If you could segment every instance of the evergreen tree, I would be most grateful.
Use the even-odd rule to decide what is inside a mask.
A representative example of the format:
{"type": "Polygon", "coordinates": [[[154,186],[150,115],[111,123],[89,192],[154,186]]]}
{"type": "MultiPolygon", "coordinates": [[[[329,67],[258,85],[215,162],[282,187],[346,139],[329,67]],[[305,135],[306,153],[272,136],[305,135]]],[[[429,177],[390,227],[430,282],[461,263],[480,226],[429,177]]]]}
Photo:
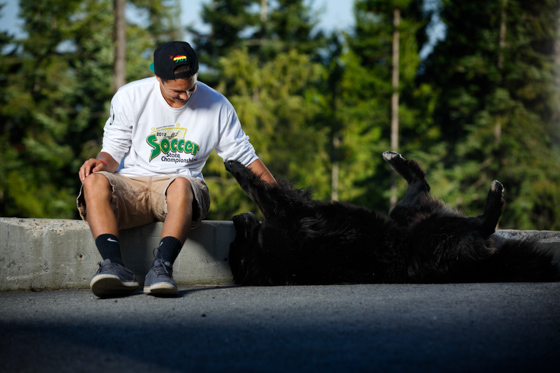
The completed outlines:
{"type": "Polygon", "coordinates": [[[316,59],[318,52],[325,46],[325,38],[322,32],[315,29],[318,24],[317,15],[313,13],[306,1],[298,0],[261,0],[261,11],[257,31],[246,42],[249,46],[249,52],[259,56],[261,62],[269,61],[282,53],[286,53],[292,50],[296,50],[301,54],[308,55],[312,59],[316,59]],[[262,11],[262,7],[267,3],[266,13],[262,11]]]}
{"type": "Polygon", "coordinates": [[[440,161],[444,166],[448,181],[434,191],[470,214],[477,214],[484,208],[487,187],[497,178],[505,184],[509,206],[501,221],[502,227],[525,229],[557,229],[560,211],[558,207],[560,174],[557,136],[558,98],[554,75],[554,45],[557,39],[558,2],[545,0],[538,1],[504,0],[460,2],[447,0],[442,2],[441,16],[447,27],[447,36],[435,49],[429,59],[424,79],[435,83],[439,92],[433,123],[441,130],[443,147],[439,147],[440,161]]]}
{"type": "Polygon", "coordinates": [[[292,50],[308,55],[313,59],[317,56],[318,50],[324,46],[325,39],[322,33],[314,30],[318,22],[310,7],[305,0],[213,0],[202,7],[201,20],[208,26],[210,31],[205,34],[191,26],[187,27],[188,31],[194,35],[194,43],[200,59],[208,67],[199,74],[204,80],[212,85],[217,85],[221,72],[216,70],[219,66],[219,58],[228,55],[232,52],[244,49],[252,56],[258,56],[260,68],[281,53],[287,53],[292,50]]]}
{"type": "MultiPolygon", "coordinates": [[[[188,31],[194,35],[194,42],[199,59],[202,62],[210,68],[210,74],[219,64],[219,58],[228,54],[232,51],[244,47],[243,31],[254,28],[257,24],[258,16],[252,8],[256,0],[213,0],[202,5],[201,20],[210,27],[210,31],[207,35],[192,27],[187,27],[188,31]]],[[[200,73],[207,81],[212,78],[212,74],[204,75],[200,73]]]]}
{"type": "MultiPolygon", "coordinates": [[[[64,1],[47,0],[38,2],[21,1],[20,13],[27,36],[11,43],[18,47],[12,53],[0,55],[5,91],[0,100],[0,119],[4,124],[3,141],[0,213],[4,216],[63,218],[77,217],[75,200],[80,184],[76,173],[84,160],[95,156],[100,149],[102,127],[107,119],[112,90],[113,60],[113,20],[111,0],[72,0],[64,1]]],[[[128,60],[127,80],[136,79],[150,75],[148,67],[151,57],[144,52],[153,49],[157,35],[149,35],[145,25],[129,25],[127,49],[128,60]]],[[[176,11],[173,6],[167,9],[170,16],[176,11]]]]}
{"type": "MultiPolygon", "coordinates": [[[[203,9],[202,19],[212,27],[209,35],[198,35],[195,42],[202,64],[209,60],[210,70],[200,74],[201,80],[213,86],[226,95],[235,107],[244,129],[249,135],[259,155],[275,175],[287,178],[301,186],[316,185],[318,197],[324,198],[329,196],[328,159],[325,149],[326,130],[316,119],[321,109],[322,95],[319,91],[323,74],[322,66],[315,60],[321,46],[322,34],[314,32],[315,21],[310,9],[303,0],[258,1],[213,1],[203,9]]],[[[250,209],[257,210],[225,171],[221,159],[213,153],[203,173],[210,187],[213,207],[208,217],[214,219],[230,219],[233,214],[250,209]]]]}
{"type": "MultiPolygon", "coordinates": [[[[418,122],[415,116],[413,98],[418,94],[415,79],[419,64],[418,54],[424,40],[425,15],[421,10],[421,1],[365,0],[356,0],[354,11],[356,21],[354,30],[346,36],[348,52],[342,57],[345,65],[345,71],[341,86],[341,103],[339,116],[343,122],[341,130],[342,138],[341,152],[340,189],[341,199],[369,206],[380,210],[388,208],[390,171],[382,161],[381,153],[390,149],[391,117],[393,33],[394,29],[393,20],[395,8],[400,10],[401,22],[399,26],[400,42],[400,64],[399,69],[400,81],[398,92],[407,92],[400,101],[399,110],[400,132],[405,140],[420,133],[418,122]]],[[[414,141],[410,142],[403,141],[402,151],[406,153],[410,149],[414,149],[414,141]]]]}
{"type": "MultiPolygon", "coordinates": [[[[8,176],[11,170],[16,169],[20,164],[17,159],[17,151],[10,142],[11,138],[10,133],[16,129],[14,123],[5,120],[12,112],[11,108],[7,107],[6,103],[14,93],[9,88],[9,78],[19,67],[17,56],[17,45],[14,45],[14,36],[7,32],[0,31],[0,51],[3,51],[0,55],[0,119],[3,123],[0,135],[0,206],[4,206],[6,203],[8,176]]],[[[0,207],[0,214],[4,215],[4,212],[8,207],[0,207]]],[[[4,4],[0,3],[0,14],[3,12],[4,4]]]]}

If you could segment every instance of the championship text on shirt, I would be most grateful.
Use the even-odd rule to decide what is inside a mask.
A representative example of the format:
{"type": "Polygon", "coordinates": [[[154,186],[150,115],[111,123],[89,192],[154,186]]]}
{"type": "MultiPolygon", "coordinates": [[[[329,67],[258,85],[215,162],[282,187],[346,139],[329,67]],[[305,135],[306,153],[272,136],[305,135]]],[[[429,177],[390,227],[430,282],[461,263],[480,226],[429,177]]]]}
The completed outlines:
{"type": "Polygon", "coordinates": [[[193,158],[185,159],[181,158],[179,154],[174,153],[170,153],[165,156],[162,156],[160,160],[163,162],[185,163],[192,163],[198,161],[198,158],[193,158]]]}

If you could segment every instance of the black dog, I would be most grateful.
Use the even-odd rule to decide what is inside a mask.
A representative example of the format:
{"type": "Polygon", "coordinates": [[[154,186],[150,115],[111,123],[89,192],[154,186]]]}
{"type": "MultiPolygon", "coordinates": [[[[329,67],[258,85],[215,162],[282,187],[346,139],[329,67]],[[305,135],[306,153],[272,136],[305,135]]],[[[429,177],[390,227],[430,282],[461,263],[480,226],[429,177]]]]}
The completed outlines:
{"type": "Polygon", "coordinates": [[[247,285],[325,284],[342,283],[431,283],[456,282],[554,281],[558,279],[558,270],[550,252],[540,249],[536,242],[525,240],[506,240],[498,246],[491,237],[504,208],[503,187],[497,180],[491,184],[484,213],[476,217],[466,217],[429,195],[430,187],[425,178],[425,173],[416,161],[406,159],[394,152],[385,152],[382,157],[409,183],[405,197],[392,211],[388,217],[381,216],[368,209],[343,203],[312,200],[310,191],[291,188],[286,181],[279,181],[277,185],[268,185],[237,162],[227,162],[226,167],[264,214],[264,220],[261,224],[253,213],[244,213],[233,218],[237,236],[230,249],[230,263],[235,283],[247,285]]]}

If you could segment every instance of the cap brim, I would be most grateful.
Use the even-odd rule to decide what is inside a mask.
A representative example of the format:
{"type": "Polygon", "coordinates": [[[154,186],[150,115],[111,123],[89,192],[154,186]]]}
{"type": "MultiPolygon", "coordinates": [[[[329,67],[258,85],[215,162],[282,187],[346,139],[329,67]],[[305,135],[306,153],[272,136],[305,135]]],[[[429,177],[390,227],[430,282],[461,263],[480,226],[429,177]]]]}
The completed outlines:
{"type": "Polygon", "coordinates": [[[149,67],[152,72],[155,73],[154,68],[154,63],[152,62],[149,67]]]}

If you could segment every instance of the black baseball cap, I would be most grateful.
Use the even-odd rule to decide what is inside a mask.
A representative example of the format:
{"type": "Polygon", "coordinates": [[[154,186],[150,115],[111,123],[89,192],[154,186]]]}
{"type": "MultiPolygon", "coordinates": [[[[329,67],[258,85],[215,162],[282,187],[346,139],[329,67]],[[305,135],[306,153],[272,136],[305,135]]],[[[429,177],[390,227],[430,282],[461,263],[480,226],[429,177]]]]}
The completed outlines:
{"type": "Polygon", "coordinates": [[[199,68],[198,58],[196,53],[189,43],[181,41],[171,41],[156,48],[154,55],[154,61],[150,66],[150,70],[155,73],[158,77],[168,80],[183,79],[188,78],[197,73],[199,68]],[[182,65],[186,65],[190,66],[190,71],[175,75],[174,72],[175,68],[182,65]]]}

